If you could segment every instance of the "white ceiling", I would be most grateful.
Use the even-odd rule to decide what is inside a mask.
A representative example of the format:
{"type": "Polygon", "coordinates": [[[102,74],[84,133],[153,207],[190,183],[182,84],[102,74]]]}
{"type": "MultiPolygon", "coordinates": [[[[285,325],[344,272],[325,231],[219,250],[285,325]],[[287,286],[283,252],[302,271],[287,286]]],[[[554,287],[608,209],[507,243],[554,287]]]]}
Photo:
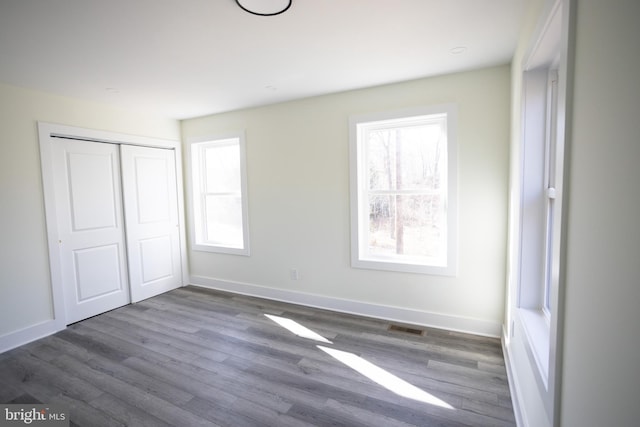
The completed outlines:
{"type": "Polygon", "coordinates": [[[231,0],[0,0],[0,82],[181,119],[305,97],[508,63],[515,48],[526,0],[296,0],[285,14],[272,17],[259,17],[244,12],[231,0]],[[450,53],[455,47],[467,47],[462,54],[450,53]]]}

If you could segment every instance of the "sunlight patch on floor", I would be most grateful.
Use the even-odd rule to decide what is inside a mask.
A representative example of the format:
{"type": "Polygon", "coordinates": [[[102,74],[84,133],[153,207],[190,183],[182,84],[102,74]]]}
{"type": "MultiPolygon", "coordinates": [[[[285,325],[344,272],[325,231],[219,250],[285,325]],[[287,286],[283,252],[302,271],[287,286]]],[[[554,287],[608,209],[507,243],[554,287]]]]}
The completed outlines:
{"type": "Polygon", "coordinates": [[[411,384],[370,362],[352,353],[317,345],[318,348],[351,368],[375,382],[400,396],[433,405],[448,409],[454,409],[451,405],[427,392],[411,384]]]}
{"type": "Polygon", "coordinates": [[[316,341],[325,343],[332,344],[332,342],[322,336],[291,319],[273,315],[265,314],[266,317],[298,336],[304,338],[311,339],[316,341]]]}

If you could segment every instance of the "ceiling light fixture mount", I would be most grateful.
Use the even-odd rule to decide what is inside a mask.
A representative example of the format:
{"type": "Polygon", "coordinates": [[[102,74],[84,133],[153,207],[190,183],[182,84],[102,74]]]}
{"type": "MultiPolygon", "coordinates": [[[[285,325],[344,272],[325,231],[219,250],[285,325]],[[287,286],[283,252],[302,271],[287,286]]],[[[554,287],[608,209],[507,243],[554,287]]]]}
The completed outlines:
{"type": "Polygon", "coordinates": [[[292,6],[292,0],[236,0],[237,5],[242,9],[251,14],[261,16],[275,16],[285,12],[292,6]]]}

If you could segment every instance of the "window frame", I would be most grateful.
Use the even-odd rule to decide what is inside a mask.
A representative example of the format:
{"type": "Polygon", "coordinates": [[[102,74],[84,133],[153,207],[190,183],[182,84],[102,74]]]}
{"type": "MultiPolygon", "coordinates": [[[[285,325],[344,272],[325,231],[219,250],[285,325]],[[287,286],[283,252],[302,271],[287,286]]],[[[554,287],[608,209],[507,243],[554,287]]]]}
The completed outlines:
{"type": "Polygon", "coordinates": [[[550,322],[552,305],[552,288],[557,272],[559,260],[559,233],[561,210],[560,190],[561,176],[563,172],[562,155],[564,141],[558,138],[557,132],[558,112],[558,87],[559,75],[558,70],[559,55],[548,68],[546,99],[546,128],[544,154],[544,202],[545,218],[543,236],[544,240],[543,271],[543,279],[541,293],[541,304],[540,308],[546,319],[550,322]]]}
{"type": "MultiPolygon", "coordinates": [[[[566,256],[568,188],[564,188],[569,178],[570,127],[573,71],[573,39],[575,9],[573,0],[553,0],[543,14],[529,46],[522,59],[522,86],[517,160],[518,165],[512,180],[516,196],[512,200],[513,218],[512,259],[509,289],[510,294],[503,338],[509,359],[519,351],[513,350],[513,341],[521,343],[539,394],[551,424],[558,423],[560,402],[564,306],[564,283],[566,276],[566,256]],[[553,226],[550,232],[546,222],[548,215],[547,206],[550,194],[554,197],[553,226]],[[554,159],[548,165],[548,135],[551,130],[555,136],[554,159]],[[554,189],[549,195],[546,175],[555,162],[554,189]],[[548,78],[557,72],[556,93],[549,91],[548,78]],[[555,120],[552,126],[547,126],[550,116],[555,120]],[[548,310],[544,307],[548,298],[548,310]]],[[[520,371],[511,365],[513,372],[520,371]]]]}
{"type": "Polygon", "coordinates": [[[246,141],[244,131],[240,131],[195,138],[191,138],[187,141],[188,149],[188,177],[187,181],[189,185],[188,191],[189,199],[189,225],[192,250],[237,255],[250,256],[249,222],[247,182],[246,149],[246,141]],[[206,226],[204,219],[206,215],[206,208],[200,200],[203,193],[201,189],[205,178],[202,167],[203,161],[202,154],[207,147],[237,145],[239,149],[240,175],[240,189],[239,194],[241,202],[242,218],[242,246],[232,246],[227,244],[208,241],[204,237],[206,226]]]}
{"type": "Polygon", "coordinates": [[[350,173],[351,235],[351,264],[353,268],[359,268],[434,275],[457,276],[458,231],[457,190],[457,109],[455,103],[430,106],[349,116],[350,173]],[[447,156],[446,214],[447,242],[445,265],[417,263],[408,256],[403,259],[395,256],[385,260],[383,256],[374,257],[367,256],[366,242],[368,234],[365,230],[369,226],[369,222],[363,218],[368,217],[368,199],[362,194],[368,192],[366,166],[366,157],[364,153],[363,142],[359,140],[359,128],[363,125],[396,120],[408,120],[444,114],[446,119],[447,142],[446,146],[447,156]]]}

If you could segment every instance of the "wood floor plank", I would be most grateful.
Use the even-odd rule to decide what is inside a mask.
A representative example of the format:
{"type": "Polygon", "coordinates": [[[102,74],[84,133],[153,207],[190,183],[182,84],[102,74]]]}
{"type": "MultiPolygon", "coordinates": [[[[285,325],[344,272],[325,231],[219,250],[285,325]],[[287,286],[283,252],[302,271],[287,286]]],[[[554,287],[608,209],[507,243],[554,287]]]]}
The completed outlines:
{"type": "MultiPolygon", "coordinates": [[[[187,360],[192,359],[198,356],[197,354],[183,349],[178,342],[163,342],[149,337],[149,333],[139,328],[116,327],[112,325],[110,319],[103,319],[92,318],[93,322],[85,325],[78,325],[76,332],[80,334],[91,335],[96,333],[101,333],[145,349],[142,353],[151,352],[155,354],[159,354],[168,359],[174,358],[187,360]]],[[[141,355],[139,354],[129,354],[132,355],[141,355]]]]}
{"type": "Polygon", "coordinates": [[[390,322],[189,286],[172,291],[77,323],[58,333],[0,355],[0,402],[61,404],[69,408],[72,426],[231,426],[235,427],[270,426],[286,427],[383,425],[387,427],[431,426],[515,426],[515,422],[500,340],[455,332],[420,327],[424,332],[421,336],[389,331],[390,322]],[[378,372],[383,372],[442,402],[442,406],[427,403],[386,388],[380,379],[373,379],[320,349],[318,344],[374,366],[378,372]],[[321,343],[295,334],[268,318],[265,313],[287,318],[317,333],[329,341],[321,343]]]}
{"type": "Polygon", "coordinates": [[[60,393],[60,390],[48,381],[42,379],[41,375],[37,375],[32,372],[24,371],[20,363],[13,358],[6,358],[0,365],[0,383],[3,387],[7,386],[14,391],[2,403],[38,403],[47,402],[54,396],[60,393]],[[25,401],[25,400],[32,400],[32,402],[25,401]],[[27,399],[22,398],[27,396],[27,399]]]}
{"type": "Polygon", "coordinates": [[[213,423],[222,426],[255,427],[255,421],[240,414],[229,411],[229,406],[223,405],[215,401],[214,401],[196,397],[182,407],[187,410],[188,410],[213,423]]]}
{"type": "Polygon", "coordinates": [[[362,427],[369,427],[370,425],[363,420],[351,417],[346,414],[333,411],[319,411],[318,408],[307,405],[299,404],[295,404],[291,409],[288,414],[297,419],[316,426],[341,426],[362,427]]]}
{"type": "Polygon", "coordinates": [[[56,336],[71,343],[84,348],[90,353],[99,354],[104,357],[116,361],[121,361],[131,356],[132,355],[119,349],[106,344],[91,336],[78,334],[75,330],[69,328],[60,332],[56,336]]]}
{"type": "Polygon", "coordinates": [[[9,360],[0,367],[5,377],[14,378],[15,384],[20,382],[25,383],[36,383],[46,388],[50,389],[51,394],[63,393],[76,399],[83,400],[90,399],[97,397],[103,393],[101,389],[81,379],[76,379],[63,374],[54,365],[39,359],[25,350],[20,350],[16,352],[16,357],[9,360]],[[8,367],[9,372],[5,371],[8,367]]]}
{"type": "MultiPolygon", "coordinates": [[[[153,395],[146,390],[142,393],[143,390],[129,384],[119,379],[94,369],[87,364],[81,363],[66,355],[61,355],[54,363],[63,370],[71,375],[79,374],[89,382],[102,388],[105,392],[122,399],[131,405],[149,414],[166,421],[173,425],[178,425],[183,424],[193,426],[205,426],[210,425],[207,421],[189,412],[182,409],[176,405],[163,399],[153,395]]],[[[94,402],[102,397],[101,396],[91,401],[94,402]]]]}
{"type": "Polygon", "coordinates": [[[324,406],[325,410],[334,413],[338,414],[347,419],[356,419],[360,420],[366,424],[371,426],[382,425],[386,427],[410,427],[413,425],[384,415],[379,413],[375,413],[357,406],[339,402],[333,399],[329,399],[324,406]]]}
{"type": "MultiPolygon", "coordinates": [[[[266,378],[259,372],[252,372],[244,368],[243,362],[238,362],[240,367],[227,364],[213,365],[209,363],[199,364],[200,360],[196,360],[191,363],[206,370],[210,370],[230,381],[236,381],[245,389],[252,389],[256,392],[271,399],[275,399],[278,403],[276,405],[286,404],[290,405],[298,401],[308,402],[311,401],[318,405],[322,405],[326,400],[326,398],[292,388],[278,382],[274,382],[270,379],[266,378]]],[[[241,396],[245,397],[244,392],[241,396]]]]}
{"type": "Polygon", "coordinates": [[[492,354],[490,355],[473,351],[464,350],[441,344],[432,343],[429,338],[425,339],[424,337],[419,338],[397,334],[391,335],[372,334],[365,332],[356,336],[356,340],[359,338],[368,342],[386,343],[392,346],[400,349],[407,348],[419,348],[425,351],[436,353],[445,357],[449,357],[473,360],[482,363],[504,366],[504,360],[501,354],[492,354]]]}
{"type": "MultiPolygon", "coordinates": [[[[154,427],[170,427],[173,425],[150,413],[131,404],[125,399],[121,399],[108,393],[106,393],[91,401],[91,405],[102,413],[114,419],[127,426],[154,427]]],[[[100,421],[96,418],[91,419],[91,423],[100,421]]],[[[75,415],[73,412],[70,417],[75,420],[75,415]]],[[[89,426],[98,424],[88,424],[89,426]]]]}
{"type": "Polygon", "coordinates": [[[150,376],[128,367],[122,363],[115,363],[107,359],[97,356],[84,363],[94,370],[118,379],[146,392],[172,403],[180,405],[189,401],[194,397],[192,394],[161,380],[154,376],[150,376]]]}
{"type": "MultiPolygon", "coordinates": [[[[20,387],[20,384],[13,384],[9,382],[5,377],[4,379],[4,374],[0,370],[0,402],[8,403],[13,401],[18,398],[26,392],[20,387]]],[[[4,359],[5,361],[9,359],[4,359]]],[[[2,366],[1,361],[0,366],[2,366]]]]}
{"type": "MultiPolygon", "coordinates": [[[[128,331],[134,329],[144,331],[144,335],[147,339],[177,347],[184,351],[192,353],[196,355],[202,355],[214,360],[221,361],[225,359],[228,355],[216,350],[216,344],[207,340],[203,340],[193,334],[183,332],[176,330],[169,330],[161,325],[153,322],[145,322],[141,324],[136,319],[132,319],[122,315],[118,316],[109,313],[106,317],[99,320],[105,324],[119,328],[124,331],[128,331]]],[[[200,329],[196,329],[196,333],[200,329]]]]}
{"type": "Polygon", "coordinates": [[[91,425],[110,427],[124,427],[127,425],[111,416],[105,412],[96,410],[96,408],[85,402],[71,398],[64,394],[58,394],[48,401],[49,404],[61,405],[62,407],[67,408],[72,417],[75,424],[81,426],[93,426],[91,425]]]}
{"type": "Polygon", "coordinates": [[[512,406],[504,407],[498,404],[494,405],[490,405],[486,403],[468,399],[463,399],[461,407],[465,410],[473,412],[511,423],[515,423],[515,419],[512,406]]]}
{"type": "MultiPolygon", "coordinates": [[[[216,389],[216,400],[222,400],[224,394],[227,398],[226,405],[234,405],[239,400],[274,409],[275,411],[285,413],[291,406],[291,402],[274,393],[270,383],[261,384],[254,378],[241,371],[231,369],[227,366],[215,363],[209,360],[199,359],[203,363],[172,361],[161,364],[160,367],[166,370],[191,379],[197,384],[205,384],[216,389]]],[[[131,362],[136,363],[140,366],[139,362],[131,362]]]]}
{"type": "Polygon", "coordinates": [[[232,404],[238,397],[217,386],[217,383],[209,383],[202,381],[199,376],[191,376],[187,374],[190,372],[184,369],[179,369],[180,362],[172,361],[157,364],[147,359],[131,358],[123,362],[125,365],[137,370],[142,373],[162,380],[172,384],[177,384],[180,388],[197,397],[227,405],[232,404]]]}
{"type": "Polygon", "coordinates": [[[309,350],[308,346],[297,345],[280,341],[270,341],[266,334],[246,333],[233,333],[231,336],[224,331],[215,332],[207,330],[200,330],[195,334],[203,339],[210,340],[217,343],[221,351],[233,354],[239,351],[248,352],[281,358],[286,360],[297,361],[306,355],[312,356],[313,352],[309,350]]]}

